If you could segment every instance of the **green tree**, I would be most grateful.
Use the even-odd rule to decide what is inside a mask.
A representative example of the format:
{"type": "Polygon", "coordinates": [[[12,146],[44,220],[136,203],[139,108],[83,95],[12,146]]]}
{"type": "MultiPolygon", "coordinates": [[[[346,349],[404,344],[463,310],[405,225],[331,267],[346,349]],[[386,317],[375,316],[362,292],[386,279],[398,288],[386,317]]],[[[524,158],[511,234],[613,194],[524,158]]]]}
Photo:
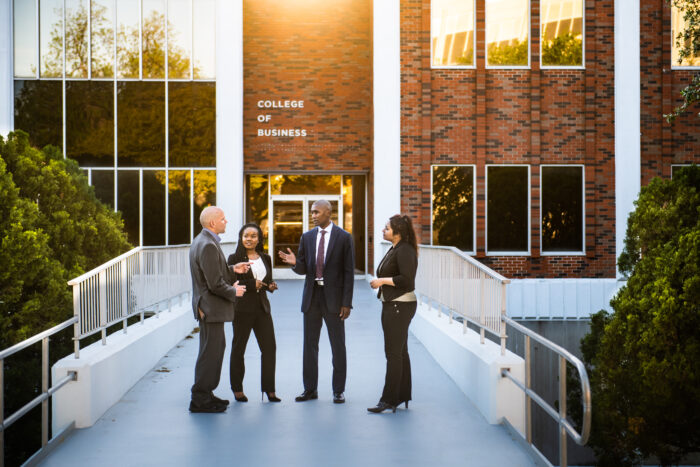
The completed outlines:
{"type": "Polygon", "coordinates": [[[582,353],[590,375],[593,395],[593,423],[590,443],[598,457],[598,465],[609,466],[637,465],[646,457],[655,456],[663,466],[678,464],[687,453],[700,451],[700,299],[700,167],[692,166],[675,173],[672,180],[655,179],[642,190],[634,211],[629,217],[624,251],[619,260],[620,271],[630,275],[628,281],[611,302],[614,312],[611,316],[603,311],[592,317],[591,333],[582,340],[582,353]]]}
{"type": "MultiPolygon", "coordinates": [[[[674,39],[679,49],[678,64],[692,57],[700,57],[700,0],[667,0],[669,4],[677,8],[683,12],[683,17],[686,24],[686,28],[679,32],[674,39]]],[[[671,123],[688,109],[698,102],[700,102],[700,73],[695,73],[690,83],[680,93],[684,102],[671,113],[664,116],[669,123],[671,123]]],[[[700,117],[700,111],[697,116],[700,117]]]]}

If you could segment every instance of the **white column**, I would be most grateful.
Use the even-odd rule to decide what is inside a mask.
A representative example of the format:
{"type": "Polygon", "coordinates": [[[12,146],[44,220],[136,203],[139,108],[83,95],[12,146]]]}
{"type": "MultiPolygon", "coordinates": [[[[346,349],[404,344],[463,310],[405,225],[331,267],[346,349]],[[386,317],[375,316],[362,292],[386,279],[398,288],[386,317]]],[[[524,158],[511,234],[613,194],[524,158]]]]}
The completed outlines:
{"type": "Polygon", "coordinates": [[[217,23],[216,28],[216,123],[217,141],[216,145],[217,157],[217,205],[223,209],[229,222],[226,233],[223,237],[225,241],[236,241],[238,231],[243,222],[243,183],[244,179],[243,174],[243,7],[242,0],[216,0],[217,23]]]}
{"type": "Polygon", "coordinates": [[[0,135],[5,136],[14,129],[13,116],[14,105],[13,100],[13,56],[12,1],[0,1],[0,135]]]}
{"type": "Polygon", "coordinates": [[[615,45],[615,158],[616,234],[616,258],[620,255],[623,249],[628,214],[634,209],[633,203],[640,191],[641,179],[640,104],[640,0],[615,0],[615,24],[614,29],[615,45]]]}
{"type": "Polygon", "coordinates": [[[400,212],[400,169],[401,165],[400,128],[400,4],[400,0],[374,0],[373,5],[373,71],[374,123],[374,230],[373,235],[374,257],[374,268],[378,265],[384,252],[381,246],[383,228],[389,217],[400,212]]]}

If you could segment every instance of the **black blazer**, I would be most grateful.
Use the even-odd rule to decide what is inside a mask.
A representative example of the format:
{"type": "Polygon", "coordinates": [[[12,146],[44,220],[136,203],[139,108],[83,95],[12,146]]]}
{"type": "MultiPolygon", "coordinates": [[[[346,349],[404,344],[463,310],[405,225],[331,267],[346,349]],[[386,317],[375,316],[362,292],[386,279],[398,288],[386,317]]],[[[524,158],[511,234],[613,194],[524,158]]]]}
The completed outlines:
{"type": "MultiPolygon", "coordinates": [[[[242,297],[238,298],[236,305],[236,312],[255,312],[261,309],[265,312],[270,314],[271,308],[266,292],[269,291],[269,287],[263,286],[258,292],[256,289],[256,281],[251,268],[247,273],[243,274],[235,273],[235,278],[239,281],[239,285],[246,285],[246,291],[242,297]]],[[[269,285],[272,281],[272,272],[271,259],[269,255],[264,253],[259,253],[266,268],[266,273],[263,282],[269,285]]],[[[228,257],[228,265],[234,265],[241,262],[247,262],[250,260],[245,252],[239,255],[233,254],[228,257]]]]}
{"type": "MultiPolygon", "coordinates": [[[[328,311],[332,313],[340,313],[341,306],[352,308],[352,303],[354,280],[354,249],[352,236],[347,232],[333,223],[328,249],[325,253],[325,262],[323,271],[324,281],[324,294],[328,311]]],[[[302,234],[296,258],[296,264],[292,269],[295,273],[306,276],[303,294],[301,311],[305,313],[310,307],[315,279],[316,263],[316,241],[318,226],[302,234]]]]}
{"type": "Polygon", "coordinates": [[[411,245],[402,240],[388,251],[380,263],[377,269],[377,278],[392,277],[395,286],[384,285],[380,287],[377,296],[380,297],[382,293],[386,301],[390,301],[402,295],[415,289],[415,280],[417,268],[417,252],[411,245]]]}

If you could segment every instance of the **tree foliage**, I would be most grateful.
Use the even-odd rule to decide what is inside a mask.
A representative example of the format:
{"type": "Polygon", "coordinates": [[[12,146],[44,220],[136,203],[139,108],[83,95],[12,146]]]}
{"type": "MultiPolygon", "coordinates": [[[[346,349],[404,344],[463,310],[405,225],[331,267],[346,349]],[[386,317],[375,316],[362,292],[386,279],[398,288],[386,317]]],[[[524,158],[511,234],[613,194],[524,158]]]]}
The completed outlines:
{"type": "Polygon", "coordinates": [[[544,30],[541,44],[542,50],[542,64],[548,66],[581,66],[583,63],[582,56],[583,48],[581,35],[575,35],[571,33],[562,34],[551,40],[544,40],[544,30]]]}
{"type": "Polygon", "coordinates": [[[492,65],[496,66],[501,65],[506,66],[527,66],[528,62],[528,40],[520,41],[516,39],[509,45],[500,45],[497,43],[490,43],[488,46],[488,65],[492,65]]]}
{"type": "Polygon", "coordinates": [[[610,466],[636,465],[649,456],[656,456],[662,465],[674,465],[681,461],[687,453],[700,451],[700,307],[700,167],[692,166],[676,172],[672,180],[655,179],[642,190],[634,211],[629,218],[624,252],[619,259],[620,270],[630,275],[628,281],[611,302],[614,312],[611,316],[603,311],[592,317],[591,333],[584,338],[581,349],[591,378],[594,414],[590,443],[596,452],[599,465],[610,466]]]}
{"type": "MultiPolygon", "coordinates": [[[[700,0],[667,0],[669,4],[677,8],[683,12],[683,18],[686,25],[686,28],[678,32],[673,39],[675,41],[679,51],[678,64],[692,57],[700,57],[700,0]]],[[[672,123],[678,117],[691,107],[700,101],[700,73],[696,73],[689,84],[680,92],[683,99],[683,103],[669,114],[664,115],[668,123],[672,123]]],[[[696,115],[700,118],[700,112],[696,115]]]]}

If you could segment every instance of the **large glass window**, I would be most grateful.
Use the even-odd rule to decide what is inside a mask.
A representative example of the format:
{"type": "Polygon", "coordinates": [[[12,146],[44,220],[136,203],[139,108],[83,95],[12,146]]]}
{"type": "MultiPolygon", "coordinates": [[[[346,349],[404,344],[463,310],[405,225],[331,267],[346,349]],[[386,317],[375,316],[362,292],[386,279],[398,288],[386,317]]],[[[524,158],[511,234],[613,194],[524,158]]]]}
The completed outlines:
{"type": "Polygon", "coordinates": [[[15,110],[14,124],[16,129],[24,130],[29,134],[31,144],[40,148],[48,144],[62,148],[62,81],[48,80],[15,80],[14,84],[15,110]]]}
{"type": "Polygon", "coordinates": [[[165,171],[144,170],[142,173],[143,194],[142,199],[143,206],[142,225],[143,223],[143,246],[154,246],[166,244],[165,229],[166,208],[165,203],[165,171]]]}
{"type": "Polygon", "coordinates": [[[118,170],[118,210],[121,211],[125,229],[129,242],[135,245],[141,245],[140,226],[140,202],[141,198],[140,181],[140,174],[138,170],[118,170]]]}
{"type": "Polygon", "coordinates": [[[474,66],[474,45],[475,41],[474,28],[475,21],[474,16],[475,6],[474,1],[466,0],[431,0],[431,51],[432,63],[433,67],[448,66],[474,66]]]}
{"type": "Polygon", "coordinates": [[[215,56],[214,51],[216,23],[215,0],[199,0],[196,7],[193,11],[193,45],[194,79],[213,79],[215,76],[215,56]]]}
{"type": "Polygon", "coordinates": [[[496,254],[527,254],[529,250],[529,166],[487,166],[487,253],[496,254]]]}
{"type": "Polygon", "coordinates": [[[486,0],[486,26],[487,66],[529,66],[529,0],[486,0]]]}
{"type": "Polygon", "coordinates": [[[567,252],[583,252],[584,205],[583,194],[583,166],[541,166],[541,225],[542,253],[567,252]]]}
{"type": "Polygon", "coordinates": [[[192,18],[190,12],[190,0],[168,0],[168,77],[171,79],[189,79],[191,70],[192,30],[192,18]]]}
{"type": "Polygon", "coordinates": [[[474,248],[473,236],[474,228],[474,166],[432,166],[432,244],[454,246],[462,250],[472,252],[474,248]]]}
{"type": "Polygon", "coordinates": [[[66,58],[66,78],[88,78],[88,9],[87,0],[65,0],[66,11],[65,16],[66,23],[65,34],[66,58]]]}
{"type": "Polygon", "coordinates": [[[143,11],[142,22],[142,57],[143,79],[156,78],[165,78],[165,5],[164,0],[142,0],[143,11]]]}
{"type": "Polygon", "coordinates": [[[114,192],[115,170],[91,170],[91,184],[94,188],[96,197],[101,201],[114,209],[114,192]]]}
{"type": "Polygon", "coordinates": [[[366,241],[365,210],[365,194],[366,192],[364,175],[346,175],[342,177],[343,189],[342,188],[343,203],[343,225],[344,229],[351,233],[355,247],[355,268],[357,273],[364,273],[365,269],[365,251],[364,246],[366,241]]]}
{"type": "Polygon", "coordinates": [[[114,9],[112,0],[91,0],[91,46],[92,78],[110,78],[114,76],[114,61],[115,57],[114,42],[114,9]]]}
{"type": "Polygon", "coordinates": [[[700,51],[692,51],[692,43],[698,44],[699,37],[692,37],[691,32],[688,27],[688,23],[685,19],[685,12],[677,7],[674,0],[671,4],[671,36],[672,40],[671,57],[671,67],[700,67],[700,51]],[[681,49],[689,49],[690,54],[681,57],[681,49]]]}
{"type": "Polygon", "coordinates": [[[171,167],[182,167],[186,166],[201,167],[214,167],[216,162],[216,107],[215,82],[170,82],[168,85],[169,159],[171,167]]]}
{"type": "Polygon", "coordinates": [[[140,60],[140,45],[139,41],[140,35],[139,16],[140,18],[139,5],[139,0],[120,0],[117,9],[117,50],[118,78],[139,78],[140,60]]]}
{"type": "Polygon", "coordinates": [[[78,161],[82,167],[99,166],[114,166],[114,83],[109,81],[66,81],[66,155],[78,161]]]}
{"type": "Polygon", "coordinates": [[[246,175],[246,222],[256,222],[261,228],[266,237],[268,236],[269,203],[268,194],[268,175],[246,175]]]}
{"type": "Polygon", "coordinates": [[[41,77],[63,77],[63,0],[42,0],[40,3],[40,35],[41,77]]]}
{"type": "Polygon", "coordinates": [[[546,66],[583,66],[583,0],[542,0],[540,5],[541,31],[541,65],[546,66]]]}
{"type": "Polygon", "coordinates": [[[14,19],[13,23],[14,59],[14,77],[35,77],[37,72],[36,54],[37,46],[37,39],[36,20],[37,14],[35,1],[18,0],[14,0],[13,11],[14,19]]]}
{"type": "Polygon", "coordinates": [[[305,194],[307,195],[340,194],[341,188],[341,175],[271,175],[270,180],[271,195],[280,195],[305,194]]]}
{"type": "Polygon", "coordinates": [[[199,217],[204,208],[216,204],[216,171],[212,170],[194,170],[193,203],[193,237],[200,233],[202,228],[199,221],[199,217]]]}
{"type": "Polygon", "coordinates": [[[169,244],[183,244],[190,243],[191,239],[190,232],[191,227],[190,218],[190,208],[191,170],[180,170],[174,171],[169,171],[168,198],[168,207],[169,211],[168,224],[168,238],[169,244]]]}
{"type": "Polygon", "coordinates": [[[124,167],[163,167],[165,163],[165,86],[163,82],[120,82],[117,89],[118,95],[117,103],[118,107],[118,165],[124,167]]]}

